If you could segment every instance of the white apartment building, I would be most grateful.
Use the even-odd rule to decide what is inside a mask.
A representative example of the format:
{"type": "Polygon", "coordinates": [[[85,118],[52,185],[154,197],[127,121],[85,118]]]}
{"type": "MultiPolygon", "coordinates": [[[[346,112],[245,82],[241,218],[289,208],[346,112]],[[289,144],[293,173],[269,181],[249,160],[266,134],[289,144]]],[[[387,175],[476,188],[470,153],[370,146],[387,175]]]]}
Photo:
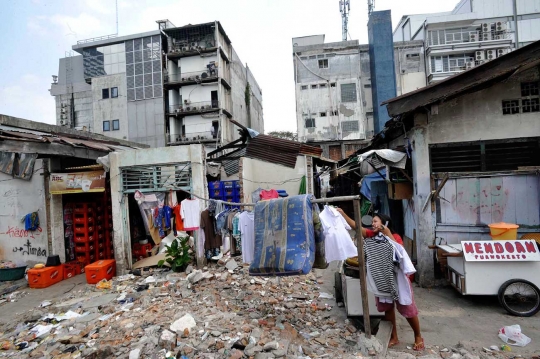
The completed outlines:
{"type": "Polygon", "coordinates": [[[402,41],[423,40],[425,45],[426,77],[427,83],[433,83],[501,56],[519,47],[524,46],[540,39],[540,0],[461,0],[451,12],[410,15],[404,16],[394,30],[393,37],[394,43],[402,41]]]}
{"type": "Polygon", "coordinates": [[[238,139],[232,119],[263,134],[262,92],[249,68],[243,65],[219,21],[176,27],[167,20],[157,21],[159,28],[154,31],[123,36],[114,35],[78,41],[73,50],[81,55],[60,59],[58,75],[52,85],[50,92],[56,99],[57,125],[83,130],[157,147],[195,143],[202,143],[210,149],[238,139]]]}

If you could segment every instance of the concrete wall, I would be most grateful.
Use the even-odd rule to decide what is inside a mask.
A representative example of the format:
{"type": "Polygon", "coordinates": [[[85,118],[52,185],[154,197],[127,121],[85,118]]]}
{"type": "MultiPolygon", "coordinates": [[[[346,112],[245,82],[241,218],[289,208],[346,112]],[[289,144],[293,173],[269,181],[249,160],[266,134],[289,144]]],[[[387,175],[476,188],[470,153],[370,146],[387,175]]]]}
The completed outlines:
{"type": "Polygon", "coordinates": [[[207,69],[206,65],[207,65],[212,61],[217,61],[217,57],[215,53],[210,56],[192,56],[181,58],[178,62],[178,66],[180,69],[179,73],[200,72],[201,73],[207,69]]]}
{"type": "Polygon", "coordinates": [[[399,96],[426,86],[426,72],[425,65],[424,48],[422,43],[417,41],[418,42],[408,42],[394,43],[394,62],[396,78],[396,95],[399,96]]]}
{"type": "Polygon", "coordinates": [[[45,192],[43,170],[43,160],[39,159],[35,161],[35,172],[30,181],[18,179],[13,179],[11,175],[0,173],[0,259],[13,261],[18,264],[28,264],[32,265],[38,262],[45,262],[49,254],[49,246],[47,232],[48,221],[46,209],[45,192]],[[40,226],[37,231],[25,231],[25,225],[21,220],[26,214],[38,211],[40,226]]]}
{"type": "Polygon", "coordinates": [[[129,136],[129,123],[127,115],[127,92],[126,87],[125,74],[110,75],[92,78],[93,116],[93,124],[92,131],[98,133],[112,137],[127,140],[129,136]],[[109,89],[109,98],[103,100],[102,89],[109,89]],[[112,120],[119,120],[119,130],[113,130],[112,120]],[[110,131],[103,131],[103,121],[109,121],[110,131]],[[113,86],[118,88],[118,97],[111,98],[113,86]]]}
{"type": "Polygon", "coordinates": [[[163,98],[156,98],[154,99],[136,101],[130,101],[127,103],[128,123],[128,137],[130,141],[146,144],[155,148],[165,146],[165,127],[163,107],[163,98]]]}
{"type": "Polygon", "coordinates": [[[448,101],[440,105],[438,115],[432,115],[429,119],[428,143],[441,143],[475,141],[480,139],[485,140],[540,136],[540,123],[538,119],[538,113],[523,113],[512,115],[502,115],[502,100],[509,99],[516,99],[521,97],[520,83],[524,81],[538,81],[539,77],[538,70],[533,69],[511,78],[504,83],[500,83],[485,90],[465,95],[453,100],[448,101]]]}
{"type": "MultiPolygon", "coordinates": [[[[115,256],[118,275],[124,274],[131,266],[131,242],[128,224],[129,218],[127,197],[123,194],[121,186],[121,168],[143,165],[155,165],[160,164],[164,165],[190,161],[192,169],[192,193],[204,198],[208,198],[208,194],[206,181],[205,160],[205,154],[202,145],[196,144],[195,145],[179,146],[130,151],[116,152],[109,154],[110,165],[111,189],[115,256]]],[[[197,257],[202,257],[204,253],[197,253],[197,257]]],[[[201,210],[206,205],[201,202],[201,210]]]]}
{"type": "Polygon", "coordinates": [[[392,36],[391,12],[389,11],[374,11],[370,16],[368,24],[369,51],[370,57],[371,81],[374,108],[374,127],[375,133],[379,133],[384,127],[384,124],[390,119],[385,106],[380,106],[380,103],[391,98],[396,97],[396,84],[394,64],[394,50],[392,36]]]}
{"type": "Polygon", "coordinates": [[[242,190],[244,203],[252,203],[251,193],[258,188],[267,189],[285,189],[290,196],[299,194],[300,180],[302,176],[307,175],[306,160],[306,156],[298,156],[295,169],[255,159],[245,157],[241,158],[240,168],[240,183],[242,190]],[[289,182],[281,184],[285,180],[294,180],[289,182]]]}

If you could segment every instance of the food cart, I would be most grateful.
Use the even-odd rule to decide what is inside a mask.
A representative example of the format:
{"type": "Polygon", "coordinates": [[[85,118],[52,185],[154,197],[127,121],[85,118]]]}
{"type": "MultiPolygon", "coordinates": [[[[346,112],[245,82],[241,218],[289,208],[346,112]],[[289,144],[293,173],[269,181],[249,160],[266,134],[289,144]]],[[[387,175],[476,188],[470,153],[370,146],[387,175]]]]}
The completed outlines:
{"type": "Polygon", "coordinates": [[[501,306],[511,314],[525,317],[535,315],[540,309],[540,253],[537,244],[534,240],[504,240],[500,241],[463,241],[458,244],[440,244],[436,246],[442,251],[442,256],[447,258],[446,277],[452,286],[463,295],[497,295],[501,306]]]}

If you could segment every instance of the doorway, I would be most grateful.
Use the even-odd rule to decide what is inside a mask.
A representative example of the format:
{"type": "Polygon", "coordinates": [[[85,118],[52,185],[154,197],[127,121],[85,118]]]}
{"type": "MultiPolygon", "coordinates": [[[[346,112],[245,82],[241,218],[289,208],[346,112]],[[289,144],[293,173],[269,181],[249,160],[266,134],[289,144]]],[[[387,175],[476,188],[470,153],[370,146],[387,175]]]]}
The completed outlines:
{"type": "Polygon", "coordinates": [[[211,100],[212,108],[217,108],[219,107],[218,96],[218,91],[211,91],[211,100]]]}

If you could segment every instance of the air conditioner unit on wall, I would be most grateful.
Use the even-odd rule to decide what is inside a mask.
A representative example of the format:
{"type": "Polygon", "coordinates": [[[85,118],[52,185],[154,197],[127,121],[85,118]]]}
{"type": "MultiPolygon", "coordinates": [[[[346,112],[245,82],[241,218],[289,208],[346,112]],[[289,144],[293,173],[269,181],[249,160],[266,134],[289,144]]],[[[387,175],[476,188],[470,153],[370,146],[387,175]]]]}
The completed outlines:
{"type": "Polygon", "coordinates": [[[482,32],[480,38],[481,41],[488,41],[492,40],[492,33],[490,32],[482,32]]]}
{"type": "Polygon", "coordinates": [[[479,40],[478,32],[470,32],[470,42],[475,42],[479,41],[478,38],[479,40]]]}
{"type": "Polygon", "coordinates": [[[64,126],[67,125],[67,121],[63,120],[60,120],[60,125],[64,126]]]}
{"type": "Polygon", "coordinates": [[[499,49],[497,49],[497,57],[499,57],[504,55],[508,53],[509,53],[509,49],[503,48],[499,49]]]}
{"type": "Polygon", "coordinates": [[[497,57],[497,53],[496,49],[492,49],[490,50],[486,50],[486,59],[488,60],[492,60],[496,58],[497,57]]]}
{"type": "Polygon", "coordinates": [[[475,59],[476,61],[480,61],[485,60],[485,52],[481,50],[475,52],[475,59]]]}
{"type": "Polygon", "coordinates": [[[483,32],[491,32],[494,25],[493,23],[482,23],[481,30],[483,32]]]}
{"type": "Polygon", "coordinates": [[[507,23],[505,22],[498,22],[497,21],[495,30],[498,31],[506,31],[508,27],[507,23]]]}
{"type": "Polygon", "coordinates": [[[467,61],[466,64],[466,70],[468,70],[475,67],[475,62],[473,61],[467,61]]]}

